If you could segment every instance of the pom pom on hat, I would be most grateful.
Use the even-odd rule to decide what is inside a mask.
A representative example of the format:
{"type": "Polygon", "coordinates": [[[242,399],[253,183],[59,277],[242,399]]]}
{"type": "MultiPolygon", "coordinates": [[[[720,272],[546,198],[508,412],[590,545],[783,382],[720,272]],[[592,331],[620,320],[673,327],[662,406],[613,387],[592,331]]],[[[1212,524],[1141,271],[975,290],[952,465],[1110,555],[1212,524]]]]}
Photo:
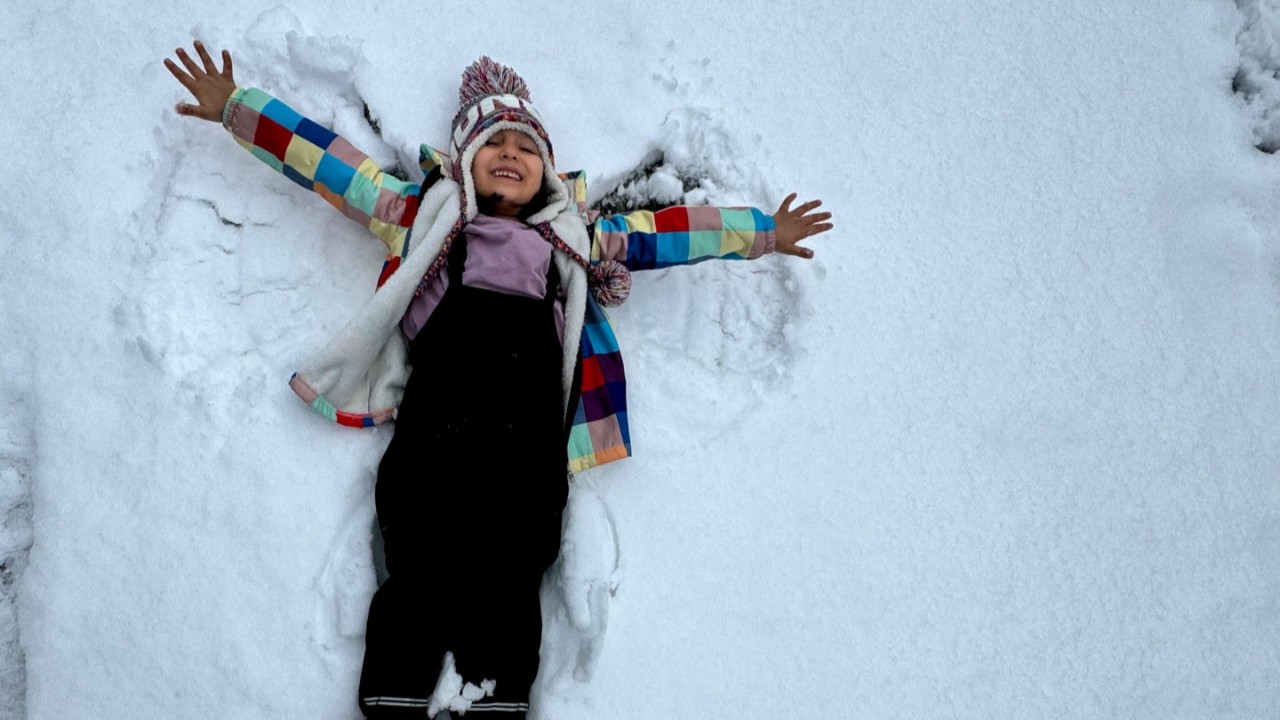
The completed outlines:
{"type": "Polygon", "coordinates": [[[531,102],[530,92],[524,80],[511,68],[495,61],[487,56],[482,56],[463,71],[459,94],[459,103],[463,108],[483,97],[493,95],[513,95],[527,102],[531,102]]]}

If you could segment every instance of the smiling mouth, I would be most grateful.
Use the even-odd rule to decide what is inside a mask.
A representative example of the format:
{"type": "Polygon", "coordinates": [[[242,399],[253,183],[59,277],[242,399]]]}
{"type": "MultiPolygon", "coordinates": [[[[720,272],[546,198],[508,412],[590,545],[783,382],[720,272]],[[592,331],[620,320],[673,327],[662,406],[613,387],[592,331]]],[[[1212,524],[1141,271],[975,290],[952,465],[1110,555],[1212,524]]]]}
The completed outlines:
{"type": "Polygon", "coordinates": [[[523,177],[517,173],[507,170],[496,170],[491,172],[491,176],[497,178],[511,179],[518,182],[523,180],[523,177]]]}

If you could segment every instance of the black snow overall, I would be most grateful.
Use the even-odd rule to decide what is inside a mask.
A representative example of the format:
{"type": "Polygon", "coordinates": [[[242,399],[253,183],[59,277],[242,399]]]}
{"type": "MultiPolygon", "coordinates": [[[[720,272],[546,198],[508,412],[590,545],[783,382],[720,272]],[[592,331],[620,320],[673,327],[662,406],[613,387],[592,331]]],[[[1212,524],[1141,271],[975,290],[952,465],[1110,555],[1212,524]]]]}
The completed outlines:
{"type": "Polygon", "coordinates": [[[447,651],[454,654],[457,671],[466,682],[496,681],[495,695],[475,702],[466,718],[525,718],[530,687],[538,670],[541,633],[539,586],[544,572],[558,555],[562,513],[567,493],[567,463],[562,382],[562,350],[553,310],[560,279],[552,261],[544,299],[528,298],[463,286],[466,234],[460,234],[448,257],[448,289],[411,345],[412,372],[396,419],[395,432],[379,466],[375,497],[378,520],[384,538],[388,579],[378,588],[370,606],[359,706],[368,718],[424,717],[447,651]]]}

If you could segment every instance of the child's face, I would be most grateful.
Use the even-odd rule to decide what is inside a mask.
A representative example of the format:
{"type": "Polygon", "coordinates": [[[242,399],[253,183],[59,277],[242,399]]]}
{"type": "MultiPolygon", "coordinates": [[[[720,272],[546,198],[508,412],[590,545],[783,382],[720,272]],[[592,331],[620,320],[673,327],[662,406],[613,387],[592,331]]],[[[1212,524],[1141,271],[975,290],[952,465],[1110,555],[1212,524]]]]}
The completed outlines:
{"type": "Polygon", "coordinates": [[[508,217],[518,217],[520,212],[538,193],[542,186],[544,166],[538,146],[530,136],[515,130],[501,130],[490,137],[477,151],[473,158],[472,173],[477,199],[492,199],[493,214],[508,217]]]}

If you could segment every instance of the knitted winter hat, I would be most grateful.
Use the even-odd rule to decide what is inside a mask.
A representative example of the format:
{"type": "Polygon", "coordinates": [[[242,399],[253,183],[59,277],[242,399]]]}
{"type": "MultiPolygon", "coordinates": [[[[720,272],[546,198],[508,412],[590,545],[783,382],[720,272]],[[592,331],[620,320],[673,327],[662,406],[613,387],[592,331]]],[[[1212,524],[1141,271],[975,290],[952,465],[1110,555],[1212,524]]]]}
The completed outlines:
{"type": "Polygon", "coordinates": [[[543,187],[547,192],[547,205],[531,214],[528,221],[532,225],[552,219],[568,205],[568,190],[555,172],[552,146],[539,115],[532,105],[527,85],[515,71],[484,56],[463,71],[459,94],[460,108],[452,123],[451,146],[451,176],[462,188],[462,215],[467,220],[474,218],[478,211],[471,168],[477,150],[495,133],[507,129],[519,131],[534,139],[541,155],[544,167],[543,187]]]}

